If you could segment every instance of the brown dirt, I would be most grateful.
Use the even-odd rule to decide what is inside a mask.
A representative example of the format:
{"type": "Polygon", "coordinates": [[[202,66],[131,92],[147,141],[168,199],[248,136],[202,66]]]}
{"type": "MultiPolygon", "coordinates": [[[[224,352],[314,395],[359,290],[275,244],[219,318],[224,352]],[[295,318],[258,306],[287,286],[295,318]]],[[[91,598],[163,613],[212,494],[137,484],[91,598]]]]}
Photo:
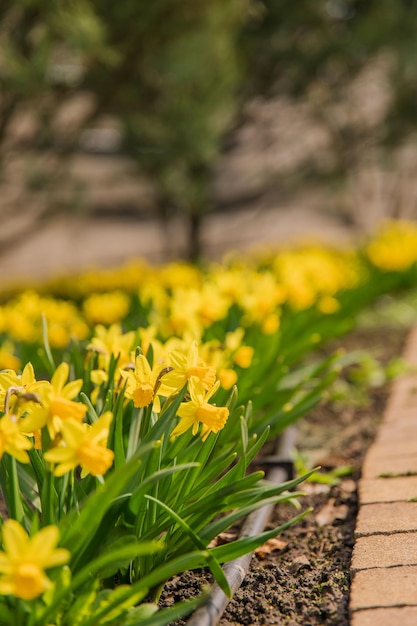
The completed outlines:
{"type": "MultiPolygon", "coordinates": [[[[253,556],[249,573],[229,604],[219,623],[222,626],[278,625],[303,626],[349,626],[348,606],[350,581],[350,561],[354,538],[354,529],[358,504],[356,487],[365,453],[375,434],[389,391],[389,383],[371,388],[367,397],[354,392],[354,400],[338,402],[329,399],[316,408],[299,424],[297,449],[321,464],[323,473],[327,474],[341,465],[352,465],[353,472],[333,486],[310,483],[303,484],[307,495],[300,500],[303,509],[312,506],[315,511],[300,522],[279,535],[276,548],[253,556]]],[[[342,346],[348,350],[367,349],[383,366],[401,354],[406,333],[404,329],[384,329],[356,331],[341,340],[333,342],[330,349],[342,346]]],[[[211,580],[207,572],[190,572],[175,578],[166,585],[160,604],[165,606],[196,594],[203,583],[211,580]]],[[[288,504],[276,508],[271,524],[276,526],[294,515],[294,508],[288,504]]],[[[347,370],[342,378],[347,379],[351,370],[347,370]]],[[[179,620],[178,625],[187,623],[179,620]]]]}

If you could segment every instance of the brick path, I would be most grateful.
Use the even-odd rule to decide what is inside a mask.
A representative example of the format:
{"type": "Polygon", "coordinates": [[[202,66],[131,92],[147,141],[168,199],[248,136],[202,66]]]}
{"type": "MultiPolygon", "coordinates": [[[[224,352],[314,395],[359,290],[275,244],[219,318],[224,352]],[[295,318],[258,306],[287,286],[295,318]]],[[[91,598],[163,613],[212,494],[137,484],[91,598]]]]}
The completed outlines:
{"type": "Polygon", "coordinates": [[[398,379],[395,383],[375,441],[366,456],[359,485],[359,510],[355,533],[355,544],[351,563],[352,581],[350,602],[351,626],[416,626],[417,622],[417,327],[410,333],[403,356],[411,366],[410,372],[398,379]]]}

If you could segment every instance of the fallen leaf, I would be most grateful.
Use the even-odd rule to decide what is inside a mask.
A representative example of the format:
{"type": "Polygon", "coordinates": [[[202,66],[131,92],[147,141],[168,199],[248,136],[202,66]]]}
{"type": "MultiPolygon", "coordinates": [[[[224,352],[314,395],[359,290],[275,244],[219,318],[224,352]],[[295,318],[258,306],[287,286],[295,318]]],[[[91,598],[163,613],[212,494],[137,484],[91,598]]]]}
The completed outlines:
{"type": "Polygon", "coordinates": [[[268,554],[275,552],[284,550],[288,546],[288,542],[275,538],[271,538],[261,546],[255,549],[255,553],[259,558],[263,559],[268,554]]]}
{"type": "Polygon", "coordinates": [[[335,505],[335,499],[331,498],[320,510],[315,516],[315,520],[317,524],[321,526],[332,523],[337,520],[345,520],[349,512],[348,506],[344,504],[340,505],[335,505]]]}
{"type": "Polygon", "coordinates": [[[229,543],[237,539],[237,534],[235,533],[231,533],[223,532],[225,533],[221,533],[216,537],[208,544],[208,548],[211,548],[229,543]]]}

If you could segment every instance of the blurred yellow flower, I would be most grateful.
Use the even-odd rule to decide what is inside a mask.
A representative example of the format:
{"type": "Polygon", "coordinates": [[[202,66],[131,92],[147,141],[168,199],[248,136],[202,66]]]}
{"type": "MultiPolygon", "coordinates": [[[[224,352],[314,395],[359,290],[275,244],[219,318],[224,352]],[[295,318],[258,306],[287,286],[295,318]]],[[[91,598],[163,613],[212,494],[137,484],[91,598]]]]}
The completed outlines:
{"type": "Polygon", "coordinates": [[[402,271],[407,269],[413,265],[417,260],[417,229],[415,223],[403,220],[383,222],[375,237],[368,245],[366,251],[371,263],[382,270],[387,271],[402,271]]]}
{"type": "Polygon", "coordinates": [[[318,309],[325,314],[331,314],[337,312],[340,308],[340,304],[337,299],[329,295],[323,296],[318,300],[317,305],[318,309]]]}
{"type": "Polygon", "coordinates": [[[221,387],[226,390],[231,389],[236,383],[238,378],[237,373],[233,370],[229,368],[219,369],[218,378],[220,382],[221,387]]]}
{"type": "Polygon", "coordinates": [[[44,570],[64,564],[69,561],[71,555],[68,550],[61,548],[55,549],[59,539],[59,532],[57,526],[47,526],[30,538],[24,528],[16,521],[9,519],[4,522],[2,529],[2,538],[4,550],[0,552],[0,595],[11,595],[26,600],[34,599],[53,587],[53,583],[46,575],[44,570]]]}
{"type": "Polygon", "coordinates": [[[276,313],[270,313],[264,320],[262,324],[262,332],[267,335],[275,334],[278,330],[280,325],[280,316],[276,313]]]}
{"type": "Polygon", "coordinates": [[[192,428],[192,434],[196,435],[198,431],[200,424],[202,424],[201,435],[204,442],[211,432],[218,433],[225,425],[229,415],[229,411],[227,407],[218,407],[207,402],[219,388],[220,381],[217,381],[215,385],[208,391],[205,390],[200,380],[196,378],[190,378],[189,385],[190,401],[181,403],[177,413],[181,420],[172,432],[171,437],[174,438],[192,428]]]}
{"type": "Polygon", "coordinates": [[[130,295],[120,290],[102,294],[93,294],[86,298],[82,307],[86,319],[92,324],[102,324],[109,325],[120,321],[126,316],[129,310],[131,300],[130,295]]]}
{"type": "Polygon", "coordinates": [[[32,448],[32,444],[28,438],[19,430],[18,419],[15,415],[6,414],[0,418],[0,459],[3,457],[4,453],[8,453],[22,463],[29,463],[30,459],[26,451],[32,448]]]}
{"type": "Polygon", "coordinates": [[[118,323],[114,323],[109,328],[99,323],[94,330],[94,335],[88,345],[88,350],[96,351],[99,355],[99,367],[107,371],[110,361],[111,355],[119,358],[118,363],[119,367],[123,367],[130,362],[130,353],[134,346],[136,333],[133,331],[123,333],[122,326],[118,323]]]}
{"type": "Polygon", "coordinates": [[[241,368],[247,368],[251,365],[254,353],[254,348],[251,346],[241,346],[235,353],[233,357],[234,362],[241,368]]]}
{"type": "Polygon", "coordinates": [[[81,379],[67,382],[69,374],[69,367],[67,363],[63,362],[57,368],[53,375],[50,383],[46,386],[38,390],[38,394],[42,403],[33,407],[30,411],[27,416],[24,416],[20,423],[20,428],[23,432],[31,433],[46,426],[52,439],[60,431],[64,421],[70,419],[74,419],[80,422],[82,421],[87,411],[87,407],[83,403],[72,401],[80,392],[83,383],[81,379]]]}
{"type": "Polygon", "coordinates": [[[42,318],[46,318],[48,329],[48,335],[51,346],[61,348],[66,346],[72,336],[78,339],[84,339],[88,332],[88,325],[82,320],[78,309],[74,303],[56,299],[52,297],[43,297],[31,290],[26,290],[2,308],[1,321],[5,331],[17,341],[30,342],[42,341],[43,328],[42,323],[42,318]]]}
{"type": "Polygon", "coordinates": [[[95,476],[103,476],[113,463],[114,452],[106,447],[110,426],[113,416],[111,412],[106,412],[95,422],[91,425],[84,423],[80,423],[72,419],[63,423],[61,432],[63,439],[59,446],[51,449],[44,454],[45,461],[56,464],[54,471],[55,476],[61,476],[80,465],[82,469],[81,475],[82,479],[88,474],[95,476]]]}
{"type": "Polygon", "coordinates": [[[0,370],[11,369],[16,370],[20,368],[21,363],[20,358],[17,357],[14,352],[14,347],[13,343],[9,341],[2,342],[0,349],[0,370]]]}

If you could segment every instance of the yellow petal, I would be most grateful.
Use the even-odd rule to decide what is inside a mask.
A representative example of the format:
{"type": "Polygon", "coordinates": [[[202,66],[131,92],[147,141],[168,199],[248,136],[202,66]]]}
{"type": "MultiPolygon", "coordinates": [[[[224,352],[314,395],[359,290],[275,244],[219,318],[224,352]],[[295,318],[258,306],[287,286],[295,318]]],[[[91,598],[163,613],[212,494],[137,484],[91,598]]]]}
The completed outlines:
{"type": "Polygon", "coordinates": [[[18,557],[24,556],[28,549],[29,545],[29,540],[27,532],[24,529],[18,522],[12,519],[5,520],[2,531],[3,544],[6,552],[11,559],[20,558],[18,557]]]}
{"type": "Polygon", "coordinates": [[[22,385],[26,386],[32,384],[36,382],[34,371],[32,363],[28,362],[25,366],[22,372],[21,379],[22,385]]]}
{"type": "Polygon", "coordinates": [[[52,551],[58,542],[59,538],[59,532],[57,526],[50,525],[39,530],[39,532],[30,539],[30,544],[27,556],[29,553],[39,557],[43,554],[47,554],[52,551]]]}
{"type": "Polygon", "coordinates": [[[77,379],[66,384],[62,391],[64,396],[68,399],[71,400],[77,396],[79,396],[78,395],[82,388],[83,382],[81,379],[77,379]]]}
{"type": "Polygon", "coordinates": [[[62,362],[57,368],[53,375],[51,379],[51,383],[56,392],[61,391],[63,388],[68,378],[69,372],[69,367],[66,362],[62,362]]]}

